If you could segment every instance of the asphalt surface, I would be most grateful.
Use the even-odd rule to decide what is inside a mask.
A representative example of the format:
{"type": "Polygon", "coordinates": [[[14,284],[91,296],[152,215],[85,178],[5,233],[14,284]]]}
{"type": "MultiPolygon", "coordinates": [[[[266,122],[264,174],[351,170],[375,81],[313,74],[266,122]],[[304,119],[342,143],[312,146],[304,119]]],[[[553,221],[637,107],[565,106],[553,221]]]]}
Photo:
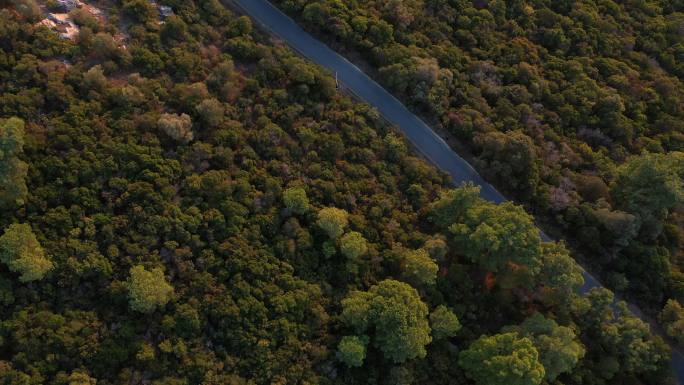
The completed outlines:
{"type": "MultiPolygon", "coordinates": [[[[423,121],[410,111],[401,102],[352,63],[301,28],[298,24],[266,0],[226,0],[235,4],[262,26],[284,41],[306,58],[336,74],[340,82],[362,100],[376,108],[383,117],[400,129],[417,150],[433,164],[450,175],[455,185],[467,182],[471,182],[481,187],[481,195],[484,199],[497,203],[506,201],[505,197],[491,185],[485,181],[471,165],[451,149],[446,142],[423,121]]],[[[674,348],[672,367],[678,384],[684,384],[684,356],[674,348]]],[[[579,290],[579,294],[584,294],[593,288],[603,286],[583,268],[584,284],[579,290]]],[[[630,310],[645,321],[651,323],[636,306],[630,305],[630,310]]],[[[542,239],[549,241],[549,237],[542,232],[542,239]]]]}

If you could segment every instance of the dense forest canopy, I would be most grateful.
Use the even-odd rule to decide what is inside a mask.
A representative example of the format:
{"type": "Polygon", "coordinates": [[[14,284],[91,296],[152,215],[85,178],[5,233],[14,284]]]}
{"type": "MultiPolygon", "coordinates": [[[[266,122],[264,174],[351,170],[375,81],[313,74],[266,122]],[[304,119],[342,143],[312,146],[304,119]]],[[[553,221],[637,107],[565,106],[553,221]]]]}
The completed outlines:
{"type": "Polygon", "coordinates": [[[275,0],[279,6],[333,46],[362,60],[379,81],[467,151],[482,174],[508,195],[524,204],[547,223],[554,234],[575,240],[585,259],[613,289],[626,292],[650,311],[659,311],[667,299],[684,300],[684,95],[684,4],[680,1],[647,0],[641,1],[584,0],[576,1],[538,0],[370,0],[275,0]]]}
{"type": "MultiPolygon", "coordinates": [[[[668,384],[670,350],[661,338],[652,335],[647,324],[630,314],[607,289],[594,289],[585,296],[575,294],[583,275],[563,243],[542,241],[530,215],[512,203],[499,206],[481,200],[477,186],[450,187],[446,176],[412,153],[403,138],[381,120],[376,111],[336,91],[334,78],[256,30],[248,18],[236,15],[215,0],[165,0],[156,5],[145,0],[99,1],[78,6],[67,14],[79,31],[72,36],[40,21],[47,13],[64,12],[58,1],[0,0],[0,381],[4,384],[151,384],[155,385],[226,384],[583,384],[668,384]]],[[[633,214],[611,211],[606,198],[649,211],[654,231],[671,232],[672,203],[680,200],[676,173],[660,173],[663,160],[656,154],[623,163],[617,187],[603,191],[604,205],[586,208],[622,218],[633,214]],[[644,202],[632,202],[630,190],[655,187],[672,193],[655,201],[642,194],[644,202]],[[654,182],[645,186],[635,172],[647,174],[654,182]]],[[[375,21],[369,27],[379,48],[392,41],[391,23],[375,21]]],[[[624,244],[656,258],[667,251],[646,242],[637,249],[629,238],[624,244]]],[[[536,144],[521,131],[506,147],[514,150],[536,144]]],[[[673,302],[664,314],[676,330],[681,307],[673,302]]]]}

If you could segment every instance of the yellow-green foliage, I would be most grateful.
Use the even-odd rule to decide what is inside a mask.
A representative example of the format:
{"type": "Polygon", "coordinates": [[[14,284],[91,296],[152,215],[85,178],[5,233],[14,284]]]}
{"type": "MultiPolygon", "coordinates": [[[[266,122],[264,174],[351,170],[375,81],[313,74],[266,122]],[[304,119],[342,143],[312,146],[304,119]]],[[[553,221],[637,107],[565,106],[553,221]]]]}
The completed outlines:
{"type": "Polygon", "coordinates": [[[12,224],[6,229],[4,234],[0,238],[0,259],[3,263],[7,264],[10,270],[20,274],[19,280],[23,282],[28,282],[42,279],[48,271],[53,268],[53,263],[45,256],[45,252],[36,238],[31,228],[28,224],[12,224]]]}
{"type": "Polygon", "coordinates": [[[170,299],[173,292],[173,288],[165,279],[163,272],[160,268],[154,268],[148,271],[143,266],[139,265],[130,269],[130,277],[127,283],[129,295],[129,302],[132,309],[144,313],[148,313],[159,307],[164,306],[170,299]]]}
{"type": "Polygon", "coordinates": [[[332,207],[324,208],[319,211],[317,224],[327,233],[330,238],[335,239],[339,238],[343,233],[348,223],[348,215],[345,210],[332,207]]]}

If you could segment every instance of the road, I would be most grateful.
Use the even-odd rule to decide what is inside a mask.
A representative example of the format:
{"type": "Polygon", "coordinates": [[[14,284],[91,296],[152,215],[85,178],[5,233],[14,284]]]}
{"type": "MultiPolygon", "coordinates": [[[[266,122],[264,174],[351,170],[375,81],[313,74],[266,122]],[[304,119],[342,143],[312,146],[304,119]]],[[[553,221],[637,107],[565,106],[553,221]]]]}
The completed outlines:
{"type": "MultiPolygon", "coordinates": [[[[506,201],[504,196],[482,178],[472,166],[450,148],[446,142],[421,119],[409,111],[407,107],[355,65],[301,28],[298,24],[266,0],[228,0],[235,4],[262,26],[284,41],[306,58],[336,74],[341,82],[358,97],[378,110],[383,117],[400,129],[416,149],[433,164],[450,175],[456,186],[468,181],[481,186],[481,195],[484,199],[497,203],[506,201]]],[[[672,367],[678,383],[684,384],[684,356],[673,347],[672,367]]],[[[600,282],[583,268],[585,284],[579,289],[581,295],[593,288],[601,286],[600,282]]],[[[630,308],[637,316],[651,323],[636,306],[630,304],[630,308]]],[[[542,232],[542,237],[547,241],[551,239],[542,232]]]]}

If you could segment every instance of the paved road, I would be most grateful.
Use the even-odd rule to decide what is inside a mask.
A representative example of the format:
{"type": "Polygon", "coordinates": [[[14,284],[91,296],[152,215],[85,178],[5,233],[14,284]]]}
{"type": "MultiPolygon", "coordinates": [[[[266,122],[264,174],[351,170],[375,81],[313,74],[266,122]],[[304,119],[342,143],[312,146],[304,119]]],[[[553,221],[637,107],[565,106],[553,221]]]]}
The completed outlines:
{"type": "MultiPolygon", "coordinates": [[[[374,107],[389,121],[398,127],[421,154],[436,166],[450,175],[457,186],[466,181],[481,186],[481,194],[483,198],[499,204],[507,199],[482,178],[472,166],[452,150],[443,139],[439,136],[424,122],[409,110],[397,99],[356,66],[302,29],[290,18],[266,0],[226,0],[234,3],[264,27],[283,40],[305,57],[337,74],[341,82],[361,99],[374,107]]],[[[679,383],[684,385],[684,356],[676,351],[673,356],[672,366],[679,383]]],[[[579,289],[581,295],[593,288],[602,286],[596,279],[583,269],[585,284],[579,289]]],[[[634,305],[629,308],[638,316],[645,320],[642,312],[634,305]]],[[[542,233],[544,240],[551,240],[546,234],[542,233]]]]}

